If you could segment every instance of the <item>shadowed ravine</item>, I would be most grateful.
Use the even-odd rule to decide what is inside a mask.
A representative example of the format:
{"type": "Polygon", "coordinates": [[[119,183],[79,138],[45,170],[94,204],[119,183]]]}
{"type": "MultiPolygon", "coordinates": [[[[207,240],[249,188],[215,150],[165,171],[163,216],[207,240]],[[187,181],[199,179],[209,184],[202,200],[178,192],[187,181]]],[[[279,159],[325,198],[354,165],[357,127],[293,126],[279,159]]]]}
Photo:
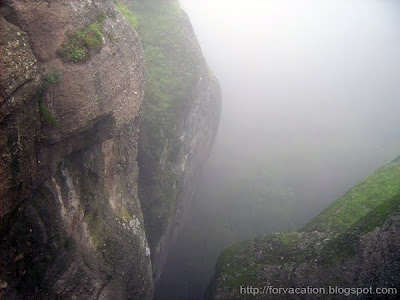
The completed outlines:
{"type": "Polygon", "coordinates": [[[170,254],[166,267],[167,273],[161,278],[156,295],[158,299],[201,299],[213,275],[217,259],[223,249],[237,242],[273,232],[290,231],[299,229],[340,196],[374,170],[398,156],[400,149],[398,82],[400,78],[398,53],[400,49],[400,40],[396,32],[399,25],[399,5],[394,1],[326,1],[322,3],[315,1],[263,1],[237,2],[209,1],[199,4],[195,1],[181,0],[182,5],[190,17],[206,57],[221,83],[223,102],[221,121],[214,150],[201,179],[195,196],[185,215],[180,236],[170,254]]]}
{"type": "MultiPolygon", "coordinates": [[[[277,286],[288,288],[298,286],[400,288],[400,168],[400,94],[399,90],[400,70],[400,12],[398,0],[267,0],[263,1],[193,0],[3,0],[0,5],[0,299],[21,300],[63,299],[124,300],[265,299],[264,295],[250,295],[244,287],[277,286]]],[[[304,295],[304,299],[337,299],[338,294],[327,296],[304,295]]],[[[380,299],[376,293],[358,298],[350,294],[348,299],[380,299]]],[[[271,299],[298,299],[297,295],[272,295],[271,299]]],[[[388,299],[397,299],[395,293],[386,295],[388,299]]]]}

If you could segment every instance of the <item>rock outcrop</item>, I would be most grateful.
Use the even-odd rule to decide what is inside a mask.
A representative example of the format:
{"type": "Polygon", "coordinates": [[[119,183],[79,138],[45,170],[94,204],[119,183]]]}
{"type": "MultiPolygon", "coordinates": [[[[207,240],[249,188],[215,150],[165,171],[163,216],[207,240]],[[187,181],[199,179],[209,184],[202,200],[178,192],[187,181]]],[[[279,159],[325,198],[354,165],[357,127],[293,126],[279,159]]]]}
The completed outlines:
{"type": "Polygon", "coordinates": [[[209,299],[386,299],[397,299],[400,285],[400,276],[398,271],[400,267],[400,195],[398,189],[400,178],[400,164],[398,159],[372,174],[336,201],[300,231],[289,233],[279,233],[262,236],[252,241],[243,242],[226,249],[219,259],[216,269],[216,273],[209,290],[209,299]],[[278,288],[285,288],[286,292],[278,292],[278,288]],[[314,292],[307,291],[307,287],[314,288],[314,292]],[[303,288],[296,292],[294,288],[303,288]]]}
{"type": "Polygon", "coordinates": [[[148,72],[148,87],[140,120],[139,151],[138,157],[139,169],[139,194],[144,216],[145,228],[151,252],[154,282],[159,280],[169,247],[173,242],[179,230],[179,222],[185,206],[192,194],[196,179],[203,163],[208,156],[217,131],[220,112],[220,86],[206,64],[189,19],[179,6],[176,0],[163,1],[155,0],[147,1],[128,1],[137,19],[139,26],[138,31],[142,38],[148,72]],[[164,33],[175,32],[172,36],[164,33]]]}
{"type": "MultiPolygon", "coordinates": [[[[215,134],[219,113],[218,84],[208,74],[203,60],[197,73],[193,93],[186,97],[185,109],[175,106],[180,116],[173,131],[179,139],[170,140],[161,136],[161,143],[179,150],[174,166],[165,173],[151,161],[140,160],[140,175],[137,160],[139,149],[149,149],[152,131],[142,120],[147,112],[140,113],[146,90],[146,65],[141,40],[126,12],[110,0],[67,1],[57,0],[4,0],[1,5],[1,76],[0,139],[1,157],[0,180],[0,298],[9,299],[151,299],[154,292],[153,268],[160,269],[158,262],[165,254],[166,247],[158,247],[155,255],[148,240],[156,240],[159,246],[161,237],[153,238],[146,227],[148,192],[138,192],[148,188],[138,178],[147,172],[157,175],[160,181],[167,182],[173,176],[179,177],[173,201],[189,197],[194,175],[206,158],[215,134]]],[[[162,235],[163,244],[173,229],[178,213],[178,206],[174,206],[162,235]]],[[[161,165],[169,160],[164,155],[170,155],[168,147],[158,159],[161,165]]],[[[186,47],[199,46],[192,41],[185,39],[186,47]]],[[[197,62],[202,53],[197,52],[193,59],[197,62]]],[[[175,33],[164,31],[166,35],[175,33]]]]}

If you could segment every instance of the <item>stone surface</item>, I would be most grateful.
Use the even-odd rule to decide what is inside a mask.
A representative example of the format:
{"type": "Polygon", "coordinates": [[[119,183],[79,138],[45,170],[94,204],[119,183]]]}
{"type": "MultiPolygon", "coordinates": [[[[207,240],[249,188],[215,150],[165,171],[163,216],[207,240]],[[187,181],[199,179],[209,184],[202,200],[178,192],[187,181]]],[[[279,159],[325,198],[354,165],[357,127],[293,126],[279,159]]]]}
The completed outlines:
{"type": "Polygon", "coordinates": [[[35,153],[37,148],[40,123],[38,103],[35,99],[40,79],[37,62],[29,43],[27,34],[20,28],[8,22],[1,16],[1,29],[2,33],[1,44],[1,77],[0,128],[1,132],[0,139],[1,154],[0,175],[0,218],[6,215],[14,210],[29,193],[37,168],[37,163],[35,153]]]}
{"type": "Polygon", "coordinates": [[[399,269],[400,265],[400,197],[398,190],[400,164],[398,158],[392,162],[378,169],[348,191],[309,223],[297,232],[277,233],[261,236],[251,241],[239,243],[225,250],[219,258],[216,268],[216,272],[208,291],[210,299],[340,299],[397,299],[400,285],[399,269]],[[300,290],[297,294],[294,289],[311,287],[326,290],[315,293],[300,290]],[[291,293],[278,292],[278,288],[293,289],[291,293]],[[376,293],[382,288],[386,291],[385,295],[376,293]],[[267,287],[274,287],[276,292],[272,294],[267,287]],[[341,293],[335,289],[340,287],[341,293]],[[388,289],[395,289],[388,293],[388,289]]]}
{"type": "Polygon", "coordinates": [[[138,130],[138,116],[145,89],[145,67],[142,48],[137,33],[114,6],[112,1],[10,1],[2,3],[2,30],[6,33],[2,43],[2,67],[5,71],[2,78],[1,137],[2,158],[1,181],[1,226],[0,276],[3,288],[0,295],[7,299],[52,299],[57,298],[80,299],[151,299],[153,291],[150,258],[137,191],[138,168],[136,163],[138,130]],[[106,17],[102,28],[103,44],[101,50],[84,63],[64,63],[56,53],[67,36],[67,30],[79,30],[95,21],[102,14],[106,17]],[[44,78],[56,72],[62,74],[61,81],[50,85],[44,92],[44,78]],[[40,105],[44,105],[60,126],[53,126],[46,122],[40,105]]]}
{"type": "MultiPolygon", "coordinates": [[[[262,288],[270,286],[277,288],[282,287],[286,288],[305,287],[325,288],[327,292],[330,286],[344,288],[367,288],[371,287],[398,288],[400,283],[398,271],[400,266],[400,258],[398,247],[400,240],[400,215],[394,215],[381,227],[369,233],[360,235],[356,239],[357,250],[355,254],[345,258],[340,258],[327,265],[323,261],[323,253],[292,259],[284,254],[291,255],[299,251],[307,254],[306,249],[322,249],[328,240],[324,234],[316,232],[308,233],[297,233],[292,237],[303,242],[297,244],[294,248],[299,247],[304,249],[291,249],[281,252],[275,261],[271,263],[271,256],[275,256],[280,250],[285,249],[289,245],[283,245],[278,240],[268,243],[269,239],[265,237],[243,246],[240,252],[229,259],[227,263],[219,269],[211,287],[209,297],[211,299],[272,299],[283,299],[282,295],[261,294],[262,288]],[[248,286],[260,288],[260,293],[254,296],[240,292],[240,287],[248,287],[248,286]],[[239,268],[232,268],[239,265],[239,268]]],[[[343,297],[340,295],[295,295],[285,294],[284,299],[337,299],[343,297]]],[[[346,299],[397,299],[398,295],[363,295],[349,295],[346,299]]]]}
{"type": "MultiPolygon", "coordinates": [[[[151,299],[154,292],[154,285],[161,271],[168,244],[172,241],[182,209],[194,186],[194,179],[208,155],[217,129],[220,106],[220,93],[217,81],[209,72],[187,17],[181,21],[190,33],[183,42],[185,48],[191,49],[192,63],[197,64],[195,81],[183,109],[179,108],[173,131],[175,137],[161,141],[165,145],[155,163],[137,159],[139,148],[146,149],[153,146],[146,135],[152,131],[139,121],[146,84],[146,70],[142,46],[138,34],[110,0],[65,1],[61,0],[4,0],[1,5],[2,38],[1,43],[1,67],[0,148],[1,152],[0,187],[0,299],[151,299]],[[151,219],[148,214],[151,194],[139,192],[149,187],[139,176],[147,172],[155,173],[167,184],[172,173],[177,179],[171,189],[174,203],[159,235],[153,236],[147,225],[151,219]],[[68,62],[57,53],[71,34],[97,22],[104,17],[101,27],[102,44],[99,51],[94,51],[87,60],[80,62],[68,62]]],[[[153,208],[162,212],[167,202],[153,208]]]]}

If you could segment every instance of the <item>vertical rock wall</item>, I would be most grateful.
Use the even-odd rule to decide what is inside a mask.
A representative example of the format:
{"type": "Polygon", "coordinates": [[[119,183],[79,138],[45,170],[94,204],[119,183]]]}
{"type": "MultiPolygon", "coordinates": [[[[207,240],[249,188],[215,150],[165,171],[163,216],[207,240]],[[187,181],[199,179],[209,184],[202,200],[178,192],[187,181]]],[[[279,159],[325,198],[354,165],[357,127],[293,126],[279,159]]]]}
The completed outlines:
{"type": "Polygon", "coordinates": [[[169,247],[174,241],[179,229],[180,218],[193,192],[197,175],[209,154],[216,134],[219,121],[221,97],[219,83],[210,71],[204,58],[190,22],[176,0],[166,1],[150,0],[148,1],[129,1],[131,10],[138,18],[138,31],[142,39],[149,77],[147,91],[145,95],[142,113],[139,120],[140,128],[138,161],[140,170],[139,175],[139,197],[142,205],[146,232],[150,245],[153,270],[153,277],[156,283],[160,276],[169,247]],[[170,36],[165,32],[173,32],[170,36]]]}
{"type": "MultiPolygon", "coordinates": [[[[180,216],[192,192],[196,176],[209,153],[217,129],[220,107],[220,94],[218,82],[210,73],[202,55],[189,21],[181,10],[177,10],[179,17],[172,22],[177,31],[161,28],[160,35],[178,41],[180,52],[173,51],[174,55],[185,58],[174,65],[162,66],[169,74],[182,69],[177,81],[164,82],[160,87],[172,93],[163,96],[173,103],[167,108],[153,104],[157,99],[150,97],[153,85],[145,98],[146,72],[158,76],[159,66],[149,59],[147,71],[141,42],[134,25],[121,7],[110,0],[33,0],[6,0],[1,3],[1,52],[0,161],[0,298],[9,299],[151,299],[170,243],[176,234],[180,216]],[[176,82],[183,82],[186,88],[179,92],[178,102],[174,100],[176,82]],[[146,103],[151,103],[161,113],[148,122],[154,116],[146,103]],[[171,116],[167,127],[158,117],[171,116]]],[[[175,8],[176,0],[164,2],[175,8]]],[[[137,5],[144,1],[132,1],[137,5]]],[[[149,1],[157,7],[157,1],[149,1]]]]}
{"type": "Polygon", "coordinates": [[[0,268],[1,296],[6,299],[150,299],[153,292],[150,257],[137,190],[138,169],[137,164],[138,115],[145,90],[145,67],[141,45],[137,33],[115,7],[113,1],[39,1],[7,0],[2,3],[2,46],[1,113],[0,117],[1,135],[0,207],[1,225],[0,268]],[[65,46],[67,42],[81,34],[86,40],[81,49],[65,46]],[[68,52],[77,61],[71,61],[60,55],[60,48],[68,52]],[[86,59],[79,60],[81,53],[83,47],[89,50],[86,59]]]}

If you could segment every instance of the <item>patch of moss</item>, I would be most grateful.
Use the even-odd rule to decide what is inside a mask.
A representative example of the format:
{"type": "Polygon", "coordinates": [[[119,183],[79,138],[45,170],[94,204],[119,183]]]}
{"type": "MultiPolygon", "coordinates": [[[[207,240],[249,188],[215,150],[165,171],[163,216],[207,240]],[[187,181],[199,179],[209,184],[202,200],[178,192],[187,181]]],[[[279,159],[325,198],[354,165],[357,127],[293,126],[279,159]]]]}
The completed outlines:
{"type": "Polygon", "coordinates": [[[217,263],[217,270],[221,270],[226,268],[228,264],[234,263],[234,260],[235,256],[242,254],[249,247],[251,242],[249,241],[244,241],[237,243],[225,249],[220,256],[217,263]]]}
{"type": "Polygon", "coordinates": [[[60,125],[54,116],[44,102],[44,97],[52,85],[59,83],[62,79],[62,72],[58,70],[54,70],[44,75],[42,81],[41,86],[38,97],[39,107],[39,111],[42,118],[46,123],[56,128],[60,128],[60,125]]]}
{"type": "Polygon", "coordinates": [[[143,47],[146,62],[147,84],[141,114],[141,136],[146,136],[145,141],[139,144],[139,159],[146,162],[147,168],[145,191],[143,191],[150,200],[143,204],[144,215],[146,220],[146,229],[151,247],[157,244],[167,228],[176,207],[176,201],[179,190],[177,174],[174,168],[176,160],[179,158],[181,141],[179,140],[184,119],[194,97],[194,89],[198,76],[200,52],[193,44],[189,26],[185,26],[185,20],[178,1],[124,1],[138,22],[137,30],[143,47]]]}
{"type": "Polygon", "coordinates": [[[378,206],[369,213],[361,220],[354,224],[354,231],[365,233],[369,232],[383,225],[389,217],[392,214],[400,212],[400,193],[394,197],[378,206]]]}
{"type": "Polygon", "coordinates": [[[399,184],[400,180],[400,162],[396,162],[385,166],[379,169],[370,175],[363,181],[351,189],[326,209],[303,229],[305,231],[311,231],[315,230],[322,231],[331,231],[340,232],[344,231],[359,221],[375,208],[391,199],[400,192],[399,184]]]}
{"type": "MultiPolygon", "coordinates": [[[[273,234],[261,236],[250,242],[239,243],[225,250],[218,259],[216,276],[223,279],[226,286],[232,289],[236,289],[242,285],[253,285],[264,273],[264,267],[273,265],[283,267],[287,264],[314,263],[326,266],[340,266],[342,262],[355,256],[360,242],[360,236],[380,227],[394,214],[400,213],[400,194],[398,187],[400,176],[400,162],[396,160],[373,173],[343,196],[308,225],[304,228],[304,232],[294,232],[273,234]],[[325,231],[324,235],[313,230],[325,231]]],[[[337,277],[339,285],[341,278],[337,277]]]]}
{"type": "Polygon", "coordinates": [[[358,241],[361,234],[365,234],[383,225],[391,215],[400,212],[400,193],[389,200],[384,202],[372,210],[345,231],[332,238],[323,248],[321,252],[322,253],[323,263],[327,264],[331,264],[340,260],[351,257],[355,255],[358,241]]]}
{"type": "Polygon", "coordinates": [[[357,236],[354,232],[343,232],[334,237],[325,244],[322,248],[320,252],[320,260],[323,265],[331,265],[340,264],[343,259],[349,258],[355,255],[356,251],[355,246],[356,246],[357,236]]]}
{"type": "Polygon", "coordinates": [[[281,233],[274,235],[280,242],[283,245],[281,246],[288,247],[293,246],[298,240],[299,239],[299,235],[295,232],[285,232],[281,233]]]}
{"type": "Polygon", "coordinates": [[[47,106],[43,103],[43,97],[41,94],[39,97],[39,110],[40,114],[45,122],[50,125],[56,128],[60,128],[60,125],[54,116],[50,111],[47,106]]]}
{"type": "Polygon", "coordinates": [[[43,93],[47,92],[47,91],[51,85],[61,82],[62,78],[62,72],[58,70],[55,70],[47,74],[43,77],[42,84],[42,91],[43,93]]]}
{"type": "Polygon", "coordinates": [[[191,96],[196,79],[199,53],[196,53],[197,49],[189,48],[189,33],[183,23],[182,11],[178,1],[145,1],[143,2],[130,2],[128,8],[134,12],[139,24],[137,29],[140,36],[145,56],[147,71],[147,88],[143,105],[143,120],[145,127],[150,129],[148,134],[151,139],[151,145],[158,145],[150,149],[153,157],[159,157],[168,139],[174,145],[176,137],[174,131],[182,113],[186,109],[185,103],[191,96]]]}
{"type": "Polygon", "coordinates": [[[296,232],[288,232],[284,233],[276,233],[259,237],[255,241],[255,243],[262,252],[262,256],[258,260],[259,262],[266,265],[281,265],[287,263],[297,263],[307,259],[314,259],[317,255],[315,246],[318,241],[318,237],[310,233],[306,238],[313,240],[312,246],[308,247],[300,246],[303,241],[303,236],[296,232]]]}
{"type": "Polygon", "coordinates": [[[250,285],[257,281],[257,275],[258,271],[262,268],[262,265],[258,264],[253,264],[239,270],[235,273],[231,273],[231,275],[226,283],[228,287],[232,289],[236,289],[240,287],[241,286],[250,285]]]}
{"type": "Polygon", "coordinates": [[[133,218],[128,211],[127,208],[122,206],[120,209],[119,217],[125,221],[128,222],[132,220],[133,220],[133,218]]]}
{"type": "Polygon", "coordinates": [[[218,275],[222,273],[228,276],[228,279],[226,283],[229,288],[236,288],[244,283],[253,281],[254,282],[256,271],[261,265],[255,263],[254,257],[248,255],[249,248],[252,242],[249,241],[244,241],[235,244],[225,249],[220,256],[217,262],[216,267],[216,271],[218,275]]]}
{"type": "Polygon", "coordinates": [[[96,21],[90,24],[79,30],[73,31],[67,31],[66,34],[67,38],[56,52],[56,54],[60,57],[66,62],[70,62],[75,63],[84,62],[90,59],[91,55],[96,52],[100,51],[103,45],[103,40],[102,29],[104,24],[105,18],[105,14],[103,13],[98,16],[96,21]]]}
{"type": "Polygon", "coordinates": [[[138,22],[136,18],[130,10],[124,5],[118,1],[114,1],[114,3],[118,9],[130,23],[136,30],[138,27],[138,22]]]}

